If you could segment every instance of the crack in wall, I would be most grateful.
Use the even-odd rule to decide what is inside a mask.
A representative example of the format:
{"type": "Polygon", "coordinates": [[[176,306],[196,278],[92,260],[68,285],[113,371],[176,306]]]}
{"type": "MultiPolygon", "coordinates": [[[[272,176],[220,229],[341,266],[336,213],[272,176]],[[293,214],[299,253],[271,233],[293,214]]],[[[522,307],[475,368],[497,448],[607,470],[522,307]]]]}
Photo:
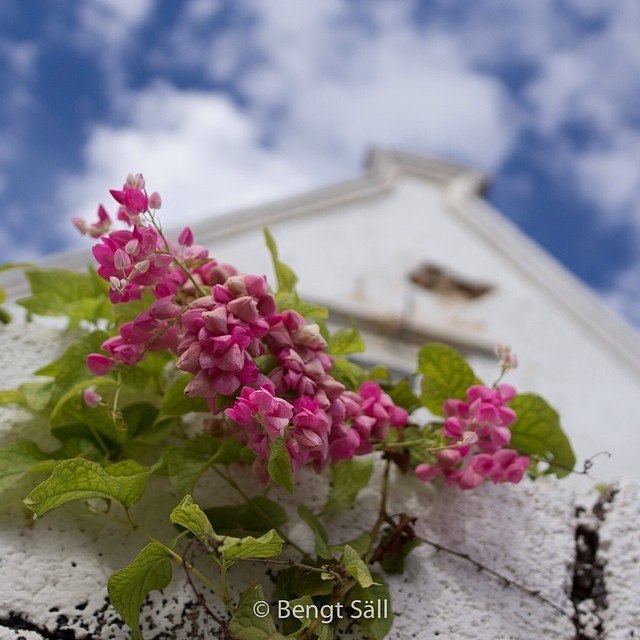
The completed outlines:
{"type": "Polygon", "coordinates": [[[603,612],[608,608],[608,597],[604,574],[607,561],[599,551],[600,545],[600,529],[606,517],[609,508],[619,490],[617,487],[611,486],[604,490],[594,505],[590,510],[581,506],[576,508],[576,516],[577,522],[575,532],[576,551],[573,574],[571,597],[574,607],[573,621],[576,629],[575,640],[602,640],[605,636],[603,612]]]}

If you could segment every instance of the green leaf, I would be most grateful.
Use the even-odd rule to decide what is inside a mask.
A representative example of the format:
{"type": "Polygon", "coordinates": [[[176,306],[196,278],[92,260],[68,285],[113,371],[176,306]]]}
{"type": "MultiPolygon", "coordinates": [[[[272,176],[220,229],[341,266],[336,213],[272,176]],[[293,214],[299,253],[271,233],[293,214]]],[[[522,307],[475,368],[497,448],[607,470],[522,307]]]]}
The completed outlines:
{"type": "Polygon", "coordinates": [[[53,388],[53,383],[50,379],[43,381],[31,381],[21,384],[18,388],[24,395],[26,401],[26,405],[32,412],[43,412],[49,407],[51,400],[53,388]]]}
{"type": "Polygon", "coordinates": [[[169,385],[164,394],[161,407],[161,415],[166,416],[181,416],[191,412],[209,412],[205,398],[191,398],[185,395],[184,391],[187,384],[192,379],[192,375],[184,375],[175,380],[172,384],[169,385]]]}
{"type": "Polygon", "coordinates": [[[410,412],[414,410],[420,406],[420,399],[414,394],[411,383],[407,378],[403,378],[387,391],[394,403],[410,412]]]}
{"type": "Polygon", "coordinates": [[[111,602],[127,624],[131,627],[133,640],[143,640],[139,623],[140,607],[150,591],[165,588],[171,581],[172,573],[169,549],[157,542],[150,542],[140,553],[130,565],[114,573],[108,581],[108,592],[111,602]]]}
{"type": "Polygon", "coordinates": [[[354,458],[346,460],[331,465],[331,488],[328,500],[323,509],[323,513],[333,514],[353,504],[360,490],[368,485],[373,469],[373,460],[366,458],[354,458]]]}
{"type": "Polygon", "coordinates": [[[411,551],[422,544],[420,538],[412,538],[400,544],[393,548],[388,548],[383,556],[380,560],[380,564],[386,574],[400,574],[404,573],[405,561],[411,551]]]}
{"type": "Polygon", "coordinates": [[[41,516],[48,511],[71,501],[95,498],[114,499],[127,508],[139,500],[144,492],[151,471],[132,460],[125,460],[103,468],[96,463],[80,458],[75,458],[58,464],[49,478],[34,488],[24,501],[25,505],[34,512],[35,517],[41,516]]]}
{"type": "Polygon", "coordinates": [[[329,352],[333,355],[345,355],[353,353],[361,353],[366,351],[366,345],[361,336],[356,326],[340,329],[331,335],[329,341],[329,352]]]}
{"type": "Polygon", "coordinates": [[[220,543],[217,549],[225,560],[243,559],[252,558],[269,558],[277,556],[282,552],[283,541],[279,536],[275,530],[271,530],[260,537],[247,536],[242,538],[238,538],[230,536],[217,536],[220,543]]]}
{"type": "Polygon", "coordinates": [[[16,404],[24,407],[35,413],[43,412],[48,406],[51,398],[52,388],[52,380],[45,381],[32,381],[21,384],[17,389],[6,390],[0,391],[0,405],[11,404],[16,404]]]}
{"type": "Polygon", "coordinates": [[[123,417],[114,415],[112,411],[113,400],[117,391],[117,382],[112,378],[105,376],[101,377],[93,377],[79,381],[71,386],[66,393],[61,396],[51,411],[50,423],[53,430],[69,424],[84,424],[89,433],[97,432],[113,443],[124,443],[133,435],[123,417]],[[103,402],[96,407],[89,407],[83,399],[83,391],[92,386],[98,394],[103,398],[103,402]]]}
{"type": "Polygon", "coordinates": [[[359,585],[365,588],[370,587],[374,582],[370,572],[367,566],[356,551],[349,545],[345,545],[343,556],[341,561],[350,575],[356,580],[359,585]]]}
{"type": "Polygon", "coordinates": [[[204,541],[212,539],[215,535],[214,531],[209,520],[204,512],[198,505],[194,503],[191,495],[186,495],[170,515],[170,521],[185,528],[204,541]]]}
{"type": "MultiPolygon", "coordinates": [[[[122,407],[122,414],[123,422],[132,437],[140,438],[147,435],[146,442],[153,442],[158,440],[154,438],[154,431],[162,429],[162,424],[157,420],[159,412],[157,407],[150,403],[146,402],[135,402],[122,407]]],[[[175,421],[167,419],[171,426],[175,425],[175,421]]]]}
{"type": "Polygon", "coordinates": [[[312,572],[296,567],[290,567],[278,573],[275,593],[275,597],[289,599],[305,596],[328,595],[332,593],[334,584],[332,580],[325,580],[319,572],[312,572]]]}
{"type": "Polygon", "coordinates": [[[204,511],[217,532],[224,535],[239,535],[256,534],[261,535],[271,529],[281,527],[287,520],[286,512],[279,504],[263,496],[257,496],[240,505],[219,506],[206,509],[204,511]]]}
{"type": "MultiPolygon", "coordinates": [[[[381,640],[386,637],[393,625],[393,614],[391,597],[382,575],[375,573],[371,576],[376,582],[366,589],[357,584],[349,593],[349,600],[352,607],[357,605],[361,613],[360,617],[355,621],[363,632],[358,635],[363,640],[381,640]],[[365,608],[367,603],[372,603],[375,608],[374,615],[368,616],[365,608]],[[377,602],[381,602],[381,611],[377,610],[377,602]]],[[[353,620],[355,613],[355,608],[351,615],[353,620]]]]}
{"type": "Polygon", "coordinates": [[[198,436],[189,440],[181,447],[173,449],[169,454],[168,461],[168,470],[171,481],[178,491],[184,495],[192,492],[195,485],[204,471],[214,464],[229,464],[238,460],[243,446],[234,438],[221,438],[205,436],[198,436]]]}
{"type": "Polygon", "coordinates": [[[286,442],[284,436],[278,436],[275,441],[270,442],[270,451],[268,465],[268,472],[271,479],[291,493],[294,491],[293,483],[291,459],[289,452],[286,446],[286,442]]]}
{"type": "Polygon", "coordinates": [[[277,245],[273,237],[268,228],[264,227],[263,230],[266,243],[271,255],[277,279],[278,287],[278,291],[287,293],[294,292],[297,281],[297,277],[291,268],[279,260],[277,245]]]}
{"type": "Polygon", "coordinates": [[[265,597],[260,584],[254,584],[242,593],[235,613],[229,622],[228,628],[230,640],[285,640],[284,636],[279,633],[271,616],[259,617],[256,613],[255,607],[258,602],[265,602],[265,597]]]}
{"type": "Polygon", "coordinates": [[[276,301],[279,312],[289,309],[296,311],[305,318],[319,320],[327,318],[329,314],[327,308],[301,300],[295,292],[288,292],[278,291],[275,296],[276,301]]]}
{"type": "Polygon", "coordinates": [[[552,462],[546,473],[553,473],[559,478],[568,475],[575,465],[576,460],[574,452],[568,439],[561,427],[558,414],[544,399],[534,394],[527,393],[518,395],[511,400],[509,406],[517,413],[517,421],[510,427],[512,434],[510,446],[524,454],[533,456],[538,455],[552,462]]]}
{"type": "MultiPolygon", "coordinates": [[[[310,611],[309,607],[313,605],[313,599],[309,596],[303,596],[295,599],[290,599],[288,605],[289,609],[284,611],[282,617],[278,616],[283,631],[289,636],[297,637],[302,630],[309,625],[312,620],[305,613],[310,611]],[[293,614],[293,607],[300,606],[303,608],[296,611],[299,617],[293,614]]],[[[279,602],[277,607],[280,607],[279,602]]]]}
{"type": "Polygon", "coordinates": [[[449,398],[465,399],[467,389],[480,382],[467,362],[458,352],[444,344],[436,343],[430,343],[421,348],[418,355],[418,366],[417,373],[422,375],[422,388],[421,401],[433,414],[443,416],[442,404],[449,398]]]}
{"type": "Polygon", "coordinates": [[[14,262],[12,263],[5,263],[0,265],[0,272],[2,272],[19,268],[38,268],[34,263],[24,262],[14,262]]]}
{"type": "Polygon", "coordinates": [[[325,528],[320,521],[306,505],[300,505],[298,508],[298,514],[309,526],[313,532],[315,537],[315,547],[317,555],[322,558],[328,559],[332,559],[333,555],[328,545],[328,536],[325,528]]]}
{"type": "Polygon", "coordinates": [[[342,553],[347,545],[352,547],[359,555],[362,555],[369,549],[371,538],[370,534],[365,532],[350,540],[342,544],[334,545],[331,550],[342,553]]]}
{"type": "Polygon", "coordinates": [[[87,379],[98,380],[86,367],[86,358],[89,354],[100,350],[100,345],[110,336],[102,331],[94,331],[74,341],[58,359],[35,372],[38,376],[48,376],[53,378],[51,403],[54,407],[60,400],[75,384],[87,379]]]}
{"type": "Polygon", "coordinates": [[[330,374],[349,388],[356,389],[369,378],[367,371],[356,364],[342,357],[336,357],[332,368],[330,374]]]}
{"type": "Polygon", "coordinates": [[[106,317],[101,311],[107,311],[107,319],[110,315],[109,305],[105,305],[108,289],[105,281],[99,289],[96,285],[96,281],[90,275],[62,269],[29,269],[24,272],[30,284],[32,295],[16,302],[32,314],[47,316],[65,316],[70,318],[72,325],[77,325],[82,319],[94,321],[99,317],[106,317]]]}
{"type": "Polygon", "coordinates": [[[0,405],[16,404],[17,405],[27,407],[27,402],[24,393],[16,389],[11,389],[7,390],[0,390],[0,405]]]}
{"type": "Polygon", "coordinates": [[[51,471],[59,461],[53,459],[51,454],[43,452],[33,441],[21,441],[0,449],[0,491],[14,483],[29,473],[39,471],[51,471]]]}

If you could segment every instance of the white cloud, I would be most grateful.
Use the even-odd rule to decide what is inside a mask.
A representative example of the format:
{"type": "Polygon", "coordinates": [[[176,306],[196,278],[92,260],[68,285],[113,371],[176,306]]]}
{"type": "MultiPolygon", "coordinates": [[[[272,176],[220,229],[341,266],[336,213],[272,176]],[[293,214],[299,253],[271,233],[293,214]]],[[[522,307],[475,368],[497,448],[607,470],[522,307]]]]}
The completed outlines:
{"type": "Polygon", "coordinates": [[[78,18],[81,30],[78,34],[86,45],[96,46],[115,47],[124,44],[147,19],[153,6],[153,0],[95,0],[91,2],[78,4],[78,18]]]}
{"type": "Polygon", "coordinates": [[[149,18],[153,7],[153,0],[94,0],[90,2],[81,2],[76,5],[78,29],[70,36],[76,46],[83,52],[89,51],[95,54],[103,73],[103,80],[108,88],[107,93],[116,103],[128,85],[128,66],[136,63],[135,57],[130,55],[131,51],[138,42],[138,31],[149,18]]]}
{"type": "Polygon", "coordinates": [[[0,91],[2,95],[2,101],[0,105],[0,165],[7,165],[14,161],[21,151],[22,138],[25,132],[28,120],[35,106],[35,101],[32,91],[32,86],[36,78],[36,67],[38,56],[38,49],[34,43],[27,41],[19,41],[7,39],[0,39],[0,91]]]}
{"type": "Polygon", "coordinates": [[[302,158],[304,164],[319,171],[321,163],[335,172],[355,167],[369,144],[378,143],[414,148],[454,157],[487,169],[495,169],[512,147],[520,122],[518,112],[499,81],[488,74],[475,70],[453,34],[432,29],[417,28],[407,13],[407,5],[380,4],[371,14],[374,23],[368,26],[350,16],[348,4],[335,1],[301,5],[290,0],[280,0],[258,10],[258,26],[251,40],[254,46],[259,45],[267,62],[242,78],[242,88],[258,107],[281,107],[287,114],[280,131],[276,143],[289,154],[302,158]]]}
{"type": "Polygon", "coordinates": [[[178,90],[168,84],[156,84],[146,90],[129,94],[123,99],[128,115],[128,121],[122,126],[99,125],[93,128],[85,147],[85,170],[80,174],[69,176],[63,181],[58,196],[59,206],[68,216],[77,215],[92,219],[101,200],[114,212],[117,206],[108,194],[108,188],[120,188],[128,172],[143,172],[149,189],[159,191],[163,198],[162,218],[165,226],[177,226],[238,207],[255,204],[307,188],[310,184],[308,178],[277,153],[260,147],[254,126],[226,97],[210,93],[178,90]]]}

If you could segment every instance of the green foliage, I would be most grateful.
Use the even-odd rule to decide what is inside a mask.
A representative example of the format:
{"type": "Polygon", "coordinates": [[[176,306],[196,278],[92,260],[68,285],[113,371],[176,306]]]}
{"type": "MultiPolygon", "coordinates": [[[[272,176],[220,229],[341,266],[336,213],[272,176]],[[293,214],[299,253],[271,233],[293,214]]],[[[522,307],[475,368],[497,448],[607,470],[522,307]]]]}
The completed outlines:
{"type": "Polygon", "coordinates": [[[320,521],[306,505],[300,505],[298,508],[298,514],[302,520],[306,522],[314,533],[315,541],[315,549],[318,556],[325,559],[333,559],[333,553],[328,544],[328,536],[325,527],[320,521]]]}
{"type": "Polygon", "coordinates": [[[286,513],[280,505],[267,497],[257,496],[239,505],[234,505],[213,507],[203,510],[215,529],[219,534],[240,536],[247,535],[261,535],[272,529],[280,527],[286,523],[287,519],[286,513]]]}
{"type": "Polygon", "coordinates": [[[275,296],[278,309],[281,312],[288,309],[294,310],[307,319],[323,319],[328,317],[328,313],[327,309],[321,306],[301,300],[296,292],[296,286],[298,279],[293,270],[279,259],[278,249],[275,241],[271,233],[268,228],[264,227],[263,229],[265,240],[271,256],[277,281],[278,289],[275,296]]]}
{"type": "Polygon", "coordinates": [[[16,389],[12,389],[8,390],[0,390],[0,405],[15,404],[22,406],[26,406],[26,400],[24,394],[20,390],[16,389]]]}
{"type": "Polygon", "coordinates": [[[331,335],[329,341],[329,352],[333,355],[345,355],[353,353],[361,353],[366,351],[366,346],[357,328],[354,326],[341,329],[331,335]]]}
{"type": "Polygon", "coordinates": [[[410,413],[421,405],[420,400],[413,391],[410,381],[406,378],[402,378],[399,382],[387,390],[387,392],[395,404],[405,409],[410,413]]]}
{"type": "Polygon", "coordinates": [[[89,274],[84,274],[73,271],[61,269],[45,269],[29,268],[25,272],[31,288],[31,295],[16,302],[29,312],[36,315],[59,317],[68,317],[71,326],[76,326],[84,319],[95,323],[99,318],[112,319],[112,312],[108,297],[108,286],[106,282],[89,274]]]}
{"type": "Polygon", "coordinates": [[[29,473],[40,471],[52,471],[58,461],[53,459],[51,455],[40,450],[40,449],[33,441],[21,441],[0,449],[0,491],[16,482],[29,473]]]}
{"type": "Polygon", "coordinates": [[[192,533],[201,540],[207,541],[213,538],[215,534],[210,522],[206,515],[198,505],[194,503],[191,495],[186,495],[170,515],[170,521],[174,524],[180,525],[192,533]]]}
{"type": "Polygon", "coordinates": [[[51,407],[53,408],[69,391],[75,385],[85,380],[91,380],[95,383],[96,379],[86,366],[86,356],[99,350],[101,345],[110,335],[102,331],[97,330],[74,341],[59,358],[35,372],[38,376],[47,376],[53,378],[51,390],[51,407]]]}
{"type": "Polygon", "coordinates": [[[181,416],[191,412],[208,412],[209,410],[205,399],[200,397],[196,398],[191,398],[185,395],[184,391],[187,384],[192,379],[192,375],[182,375],[167,387],[162,398],[161,413],[164,416],[181,416]]]}
{"type": "Polygon", "coordinates": [[[349,545],[345,545],[343,555],[341,561],[347,571],[357,582],[362,588],[367,588],[374,584],[374,581],[368,568],[364,561],[360,557],[357,551],[349,545]]]}
{"type": "Polygon", "coordinates": [[[373,460],[369,458],[359,458],[355,457],[350,460],[344,460],[331,465],[331,490],[323,511],[326,514],[333,514],[353,504],[360,490],[368,485],[373,469],[373,460]]]}
{"type": "Polygon", "coordinates": [[[265,597],[260,584],[254,584],[242,593],[236,610],[229,623],[228,628],[230,640],[285,640],[283,636],[279,633],[271,616],[259,617],[255,610],[256,603],[265,601],[265,597]]]}
{"type": "Polygon", "coordinates": [[[301,300],[295,291],[289,292],[278,291],[275,295],[277,306],[280,312],[289,309],[296,311],[302,316],[307,319],[311,319],[320,320],[328,317],[328,310],[324,307],[301,300]]]}
{"type": "Polygon", "coordinates": [[[133,640],[143,640],[139,622],[140,607],[150,591],[164,588],[170,583],[172,574],[170,557],[171,553],[168,548],[158,542],[152,542],[144,548],[130,565],[114,573],[108,581],[108,592],[111,602],[127,624],[131,627],[133,640]]]}
{"type": "Polygon", "coordinates": [[[201,475],[214,464],[229,464],[238,460],[243,446],[236,440],[232,438],[220,438],[201,435],[188,440],[183,446],[172,448],[168,455],[168,470],[171,481],[176,488],[182,495],[191,493],[201,475]]]}
{"type": "Polygon", "coordinates": [[[330,595],[333,590],[333,581],[325,579],[321,573],[294,566],[286,569],[278,574],[275,593],[275,597],[291,600],[298,597],[309,596],[323,596],[330,595]]]}
{"type": "Polygon", "coordinates": [[[71,501],[97,498],[118,500],[126,509],[138,501],[144,493],[150,472],[149,468],[143,466],[132,460],[125,460],[104,468],[93,462],[80,458],[73,458],[59,463],[49,478],[34,488],[24,501],[25,505],[34,512],[34,517],[41,516],[48,511],[71,501]]]}
{"type": "MultiPolygon", "coordinates": [[[[21,263],[17,262],[15,263],[7,263],[0,265],[0,272],[21,268],[27,268],[35,266],[30,263],[21,263]]],[[[7,324],[12,320],[11,316],[7,310],[1,307],[0,308],[0,323],[7,324]]],[[[6,302],[7,294],[4,288],[0,287],[0,303],[6,302]]]]}
{"type": "Polygon", "coordinates": [[[362,616],[356,621],[360,630],[358,637],[362,640],[381,640],[386,637],[393,625],[393,614],[391,597],[382,575],[375,573],[371,576],[375,581],[371,586],[364,588],[358,584],[350,591],[349,598],[351,602],[358,601],[360,602],[359,608],[362,609],[362,603],[369,602],[375,603],[387,601],[386,610],[387,615],[368,617],[362,616]]]}
{"type": "Polygon", "coordinates": [[[362,383],[369,379],[368,372],[358,365],[342,357],[336,357],[330,373],[333,377],[347,386],[347,388],[358,389],[362,383]]]}
{"type": "Polygon", "coordinates": [[[52,381],[48,380],[46,381],[34,381],[23,383],[16,389],[6,390],[0,391],[0,405],[15,404],[23,407],[33,413],[37,413],[44,412],[51,400],[52,386],[52,381]]]}
{"type": "Polygon", "coordinates": [[[576,460],[570,442],[561,428],[558,414],[545,400],[534,394],[528,393],[518,395],[510,401],[509,406],[517,413],[517,421],[511,426],[512,436],[510,446],[525,454],[533,456],[541,456],[551,463],[546,473],[553,473],[559,478],[568,475],[574,467],[576,460]]]}
{"type": "Polygon", "coordinates": [[[219,537],[220,543],[217,548],[218,553],[226,560],[231,560],[255,558],[268,558],[275,557],[281,554],[283,542],[275,530],[271,530],[257,538],[250,536],[239,538],[228,536],[219,537]]]}
{"type": "Polygon", "coordinates": [[[298,280],[296,275],[290,267],[284,263],[280,261],[276,243],[271,233],[268,228],[264,227],[263,230],[266,243],[272,258],[278,286],[278,292],[286,293],[290,293],[294,292],[298,280]]]}
{"type": "Polygon", "coordinates": [[[275,440],[270,443],[270,451],[268,465],[268,472],[271,479],[291,493],[294,491],[292,471],[291,457],[286,446],[286,439],[282,436],[278,436],[275,440]]]}
{"type": "Polygon", "coordinates": [[[442,407],[444,401],[450,398],[466,399],[466,389],[480,382],[464,358],[452,348],[440,343],[430,343],[421,348],[418,355],[418,366],[417,373],[422,375],[422,386],[421,401],[432,413],[439,416],[443,416],[442,407]]]}
{"type": "MultiPolygon", "coordinates": [[[[408,556],[414,549],[422,544],[420,538],[412,538],[400,543],[396,546],[391,548],[387,547],[383,556],[380,560],[380,564],[386,574],[403,574],[405,566],[405,561],[408,556]]],[[[382,544],[385,543],[383,538],[382,544]]]]}

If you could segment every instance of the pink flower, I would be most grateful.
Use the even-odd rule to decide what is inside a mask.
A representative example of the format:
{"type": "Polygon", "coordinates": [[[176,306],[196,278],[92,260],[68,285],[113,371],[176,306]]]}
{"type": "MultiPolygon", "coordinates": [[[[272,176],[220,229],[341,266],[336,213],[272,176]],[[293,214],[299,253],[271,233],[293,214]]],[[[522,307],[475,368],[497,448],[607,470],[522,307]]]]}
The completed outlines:
{"type": "Polygon", "coordinates": [[[143,190],[125,185],[122,190],[110,190],[111,194],[118,203],[123,206],[127,213],[134,216],[147,211],[149,207],[149,198],[143,190]]]}
{"type": "Polygon", "coordinates": [[[258,431],[261,427],[269,436],[273,440],[284,433],[284,429],[293,415],[293,407],[285,400],[275,396],[273,388],[267,384],[256,390],[249,387],[244,387],[239,398],[235,402],[233,407],[225,410],[226,415],[240,425],[246,427],[250,431],[258,431]]]}
{"type": "Polygon", "coordinates": [[[189,247],[193,244],[194,240],[193,233],[189,227],[185,227],[182,231],[178,237],[178,243],[183,246],[189,247]]]}
{"type": "Polygon", "coordinates": [[[86,364],[91,373],[97,376],[102,376],[107,374],[115,367],[116,363],[115,359],[102,354],[93,353],[88,355],[86,359],[86,364]]]}
{"type": "Polygon", "coordinates": [[[161,208],[162,204],[162,200],[160,194],[154,191],[149,197],[149,207],[152,209],[157,210],[161,208]]]}
{"type": "Polygon", "coordinates": [[[92,224],[88,225],[81,217],[73,217],[72,222],[74,225],[83,235],[88,234],[92,237],[97,238],[108,232],[111,226],[111,219],[104,207],[101,204],[98,209],[98,220],[92,224]]]}
{"type": "Polygon", "coordinates": [[[521,480],[529,464],[529,457],[521,456],[514,450],[504,448],[511,441],[511,431],[508,427],[516,420],[516,413],[505,404],[515,395],[515,389],[505,384],[492,389],[478,384],[467,389],[467,402],[456,399],[448,399],[442,407],[446,418],[442,432],[451,442],[451,447],[434,452],[434,464],[423,463],[415,468],[416,475],[423,480],[428,481],[441,474],[447,485],[456,485],[465,490],[473,489],[486,480],[517,483],[521,480]]]}
{"type": "Polygon", "coordinates": [[[88,407],[94,408],[98,406],[102,400],[102,397],[92,388],[87,388],[83,393],[83,399],[85,403],[88,407]]]}

